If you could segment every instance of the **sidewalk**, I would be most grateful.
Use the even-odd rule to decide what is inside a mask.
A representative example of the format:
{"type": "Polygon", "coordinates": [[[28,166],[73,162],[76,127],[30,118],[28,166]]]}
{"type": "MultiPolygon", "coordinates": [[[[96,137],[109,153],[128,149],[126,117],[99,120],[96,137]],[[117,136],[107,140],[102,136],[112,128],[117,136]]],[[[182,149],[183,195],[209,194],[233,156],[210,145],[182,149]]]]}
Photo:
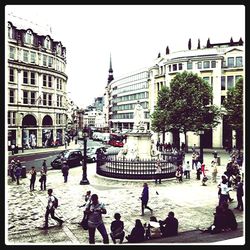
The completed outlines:
{"type": "MultiPolygon", "coordinates": [[[[89,185],[79,185],[82,178],[82,171],[81,167],[71,168],[69,174],[68,183],[64,183],[62,174],[60,170],[49,170],[47,180],[47,189],[52,188],[59,201],[59,206],[56,213],[58,217],[62,218],[65,222],[61,228],[57,226],[55,221],[49,219],[49,225],[53,227],[46,231],[39,229],[44,223],[45,208],[47,203],[47,191],[40,191],[38,177],[35,186],[35,191],[29,192],[29,179],[21,179],[21,185],[17,187],[16,183],[6,182],[6,215],[7,219],[6,228],[6,243],[11,245],[16,244],[38,244],[77,245],[88,244],[88,232],[83,230],[78,224],[81,220],[83,215],[82,208],[77,207],[83,204],[83,195],[89,190],[98,195],[100,201],[105,203],[107,211],[103,218],[108,234],[110,231],[110,225],[115,212],[119,212],[125,225],[125,232],[127,236],[130,233],[134,225],[136,219],[141,219],[143,224],[149,221],[151,215],[149,211],[145,210],[145,216],[140,216],[141,212],[141,206],[139,198],[141,194],[142,190],[143,181],[132,181],[108,179],[96,175],[96,170],[95,163],[87,164],[87,170],[89,185]]],[[[211,182],[211,174],[208,170],[209,179],[206,186],[201,186],[201,181],[196,180],[196,175],[194,169],[191,173],[191,180],[184,179],[183,183],[176,183],[175,179],[164,180],[161,185],[157,184],[152,181],[148,181],[149,189],[149,201],[148,206],[152,208],[157,219],[165,219],[169,211],[174,211],[179,221],[179,232],[195,231],[198,228],[204,228],[210,226],[213,220],[213,214],[215,207],[218,203],[217,188],[217,184],[211,182]]],[[[235,190],[230,193],[235,202],[230,203],[230,207],[234,212],[238,222],[244,222],[244,213],[233,209],[237,204],[235,190]]],[[[222,166],[219,167],[218,182],[225,169],[225,165],[229,157],[228,154],[221,152],[221,158],[222,166]]],[[[210,163],[213,156],[210,152],[204,154],[205,163],[210,163]]],[[[102,244],[102,240],[98,231],[96,233],[96,244],[102,244]]],[[[169,238],[163,238],[161,242],[154,241],[157,244],[169,244],[169,238]]],[[[218,241],[230,239],[230,234],[225,233],[223,239],[217,239],[218,241]]],[[[185,161],[191,161],[191,153],[187,153],[185,161]]],[[[202,243],[202,239],[195,237],[197,243],[202,243]]],[[[184,243],[190,243],[187,237],[184,243]]],[[[181,241],[177,240],[172,242],[177,244],[181,241]]],[[[242,235],[240,229],[237,236],[242,235]]],[[[142,244],[150,244],[150,242],[146,241],[142,244]]],[[[212,243],[214,238],[209,237],[212,243]]]]}

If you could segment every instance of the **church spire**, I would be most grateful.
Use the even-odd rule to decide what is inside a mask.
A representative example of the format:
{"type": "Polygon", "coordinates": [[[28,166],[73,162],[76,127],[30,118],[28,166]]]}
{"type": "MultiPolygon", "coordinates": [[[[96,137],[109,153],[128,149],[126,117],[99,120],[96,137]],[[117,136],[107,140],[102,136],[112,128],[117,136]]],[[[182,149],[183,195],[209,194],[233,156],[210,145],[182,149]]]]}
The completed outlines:
{"type": "Polygon", "coordinates": [[[111,53],[110,54],[110,64],[109,73],[108,80],[108,84],[114,79],[113,74],[112,64],[111,53]]]}

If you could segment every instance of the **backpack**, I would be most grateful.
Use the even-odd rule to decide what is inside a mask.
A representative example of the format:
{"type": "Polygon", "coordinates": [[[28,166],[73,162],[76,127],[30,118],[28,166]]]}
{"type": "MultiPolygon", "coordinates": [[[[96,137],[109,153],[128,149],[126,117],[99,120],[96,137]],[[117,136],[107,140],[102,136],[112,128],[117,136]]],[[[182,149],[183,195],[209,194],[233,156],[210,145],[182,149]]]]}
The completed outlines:
{"type": "Polygon", "coordinates": [[[55,199],[53,203],[54,208],[57,208],[58,206],[58,200],[54,195],[54,199],[55,199]]]}

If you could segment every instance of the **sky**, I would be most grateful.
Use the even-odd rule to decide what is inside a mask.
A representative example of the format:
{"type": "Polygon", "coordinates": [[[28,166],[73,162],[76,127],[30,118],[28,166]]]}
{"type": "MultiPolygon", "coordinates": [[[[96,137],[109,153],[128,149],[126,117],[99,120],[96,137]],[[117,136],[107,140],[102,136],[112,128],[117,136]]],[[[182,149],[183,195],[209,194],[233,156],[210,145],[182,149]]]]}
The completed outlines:
{"type": "Polygon", "coordinates": [[[208,37],[211,43],[229,42],[231,37],[237,42],[241,37],[245,43],[245,5],[240,5],[6,5],[5,10],[6,22],[9,13],[43,27],[51,28],[51,37],[56,41],[61,41],[66,50],[67,61],[66,72],[68,76],[67,90],[69,96],[79,108],[84,108],[93,103],[96,97],[103,96],[107,83],[110,58],[111,53],[113,74],[115,80],[124,75],[145,67],[152,66],[160,51],[163,56],[168,45],[171,52],[188,49],[188,39],[192,40],[192,49],[196,49],[200,38],[201,47],[206,45],[208,37]]]}

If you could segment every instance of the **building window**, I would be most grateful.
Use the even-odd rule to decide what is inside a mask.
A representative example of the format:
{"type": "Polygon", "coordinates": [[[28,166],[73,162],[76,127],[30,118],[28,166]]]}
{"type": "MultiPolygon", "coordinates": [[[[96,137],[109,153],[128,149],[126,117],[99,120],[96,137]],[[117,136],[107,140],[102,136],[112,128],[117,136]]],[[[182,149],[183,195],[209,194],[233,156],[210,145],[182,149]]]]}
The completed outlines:
{"type": "Polygon", "coordinates": [[[177,64],[173,64],[173,71],[176,71],[177,69],[177,64]]]}
{"type": "Polygon", "coordinates": [[[14,112],[8,111],[8,125],[15,125],[16,123],[16,112],[14,112]]]}
{"type": "Polygon", "coordinates": [[[47,85],[47,77],[44,73],[43,75],[43,86],[46,87],[47,85]]]}
{"type": "Polygon", "coordinates": [[[236,67],[242,67],[242,57],[236,57],[236,67]]]}
{"type": "Polygon", "coordinates": [[[31,99],[31,104],[35,104],[35,92],[31,92],[31,98],[30,101],[31,99]]]}
{"type": "Polygon", "coordinates": [[[193,67],[192,62],[193,61],[188,61],[187,64],[187,69],[190,70],[193,68],[192,65],[193,67]]]}
{"type": "Polygon", "coordinates": [[[43,105],[47,105],[47,94],[44,93],[43,96],[43,105]]]}
{"type": "Polygon", "coordinates": [[[9,49],[9,58],[11,59],[15,59],[16,49],[15,47],[10,46],[9,49]]]}
{"type": "Polygon", "coordinates": [[[221,90],[225,90],[225,76],[221,76],[221,90]]]}
{"type": "Polygon", "coordinates": [[[57,96],[57,107],[62,107],[62,96],[58,95],[57,96]]]}
{"type": "Polygon", "coordinates": [[[35,72],[31,72],[30,74],[31,78],[30,79],[30,83],[34,85],[36,84],[35,77],[35,72]]]}
{"type": "Polygon", "coordinates": [[[221,96],[221,105],[223,105],[225,98],[225,96],[221,96]]]}
{"type": "Polygon", "coordinates": [[[210,68],[210,61],[204,61],[203,64],[203,68],[210,68]]]}
{"type": "Polygon", "coordinates": [[[8,26],[8,38],[11,39],[13,38],[13,30],[11,25],[9,23],[8,26]]]}
{"type": "Polygon", "coordinates": [[[28,72],[27,71],[23,71],[23,83],[28,84],[28,72]]]}
{"type": "Polygon", "coordinates": [[[52,94],[49,94],[48,97],[48,105],[51,106],[52,106],[52,94]]]}
{"type": "Polygon", "coordinates": [[[52,87],[52,77],[50,76],[48,76],[48,87],[52,87]]]}
{"type": "Polygon", "coordinates": [[[234,57],[228,57],[228,67],[234,67],[234,57]]]}
{"type": "Polygon", "coordinates": [[[209,82],[209,77],[203,77],[203,80],[207,82],[208,84],[209,82]]]}
{"type": "Polygon", "coordinates": [[[9,70],[9,80],[10,82],[14,82],[15,78],[14,80],[14,70],[15,69],[11,68],[9,70]]]}
{"type": "Polygon", "coordinates": [[[23,60],[24,62],[28,62],[28,51],[27,50],[23,50],[23,60]]]}
{"type": "Polygon", "coordinates": [[[216,61],[211,61],[211,68],[216,68],[216,61]]]}
{"type": "Polygon", "coordinates": [[[51,57],[49,57],[48,66],[51,67],[52,67],[53,62],[53,58],[51,57]]]}
{"type": "Polygon", "coordinates": [[[182,70],[182,63],[179,63],[178,66],[179,70],[182,70]]]}
{"type": "Polygon", "coordinates": [[[11,89],[9,91],[9,103],[14,103],[15,101],[15,90],[11,89]]]}
{"type": "Polygon", "coordinates": [[[23,104],[28,104],[28,92],[27,91],[23,91],[23,104]]]}
{"type": "Polygon", "coordinates": [[[202,62],[198,62],[198,69],[201,69],[202,67],[202,62]]]}
{"type": "Polygon", "coordinates": [[[49,37],[46,37],[45,42],[45,47],[46,49],[50,49],[50,41],[49,37]]]}
{"type": "Polygon", "coordinates": [[[47,66],[47,56],[45,55],[43,55],[43,66],[47,66]]]}
{"type": "Polygon", "coordinates": [[[34,52],[30,52],[30,62],[32,63],[36,63],[36,53],[34,52]]]}
{"type": "Polygon", "coordinates": [[[234,76],[227,76],[227,90],[233,87],[234,87],[234,76]]]}
{"type": "Polygon", "coordinates": [[[28,44],[32,44],[33,42],[33,36],[31,31],[29,30],[28,30],[25,37],[25,42],[28,44]]]}
{"type": "Polygon", "coordinates": [[[169,72],[171,72],[171,65],[169,65],[168,68],[169,68],[169,72]]]}

